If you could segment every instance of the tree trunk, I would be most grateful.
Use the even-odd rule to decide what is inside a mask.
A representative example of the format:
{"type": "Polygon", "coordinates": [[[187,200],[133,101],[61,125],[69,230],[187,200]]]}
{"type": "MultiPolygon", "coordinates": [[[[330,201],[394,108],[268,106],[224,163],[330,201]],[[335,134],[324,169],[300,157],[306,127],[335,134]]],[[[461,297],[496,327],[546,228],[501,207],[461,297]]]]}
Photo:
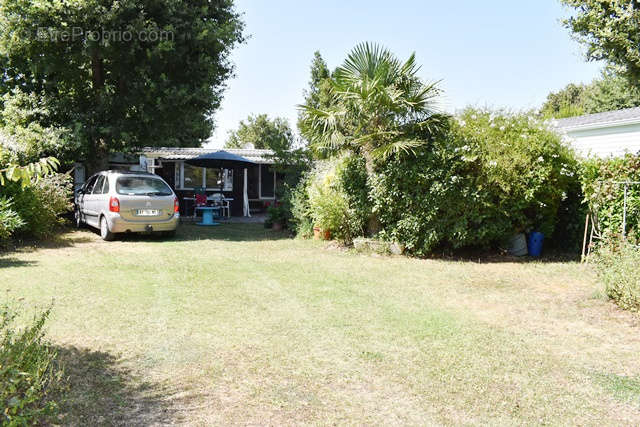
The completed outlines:
{"type": "Polygon", "coordinates": [[[109,151],[106,142],[101,138],[94,139],[93,146],[86,165],[88,174],[93,174],[108,169],[109,165],[109,151]]]}
{"type": "Polygon", "coordinates": [[[92,130],[90,134],[92,145],[87,162],[87,170],[91,174],[108,169],[109,161],[108,163],[109,149],[107,143],[103,135],[99,135],[96,131],[96,127],[99,122],[102,115],[102,94],[105,84],[105,78],[104,63],[102,58],[97,48],[92,51],[91,62],[92,79],[94,94],[94,101],[92,125],[92,130]]]}

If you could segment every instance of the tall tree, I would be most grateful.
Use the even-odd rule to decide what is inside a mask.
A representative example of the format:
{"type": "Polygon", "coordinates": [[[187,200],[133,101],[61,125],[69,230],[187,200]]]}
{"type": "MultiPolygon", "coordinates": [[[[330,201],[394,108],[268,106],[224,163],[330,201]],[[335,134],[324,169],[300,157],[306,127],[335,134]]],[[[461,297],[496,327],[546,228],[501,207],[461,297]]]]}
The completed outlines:
{"type": "Polygon", "coordinates": [[[604,70],[602,74],[601,78],[594,80],[587,88],[585,93],[584,106],[585,112],[590,114],[640,106],[640,86],[631,85],[627,78],[611,70],[604,70]]]}
{"type": "Polygon", "coordinates": [[[329,81],[331,74],[325,61],[322,57],[319,51],[315,51],[310,70],[310,75],[309,88],[303,92],[305,100],[305,105],[312,106],[318,108],[329,104],[328,93],[329,81]]]}
{"type": "Polygon", "coordinates": [[[246,121],[241,120],[238,129],[229,132],[228,138],[225,144],[226,148],[247,148],[251,146],[258,149],[271,149],[275,151],[284,151],[289,149],[293,146],[294,138],[292,131],[286,119],[278,117],[271,119],[265,114],[249,115],[246,121]]]}
{"type": "MultiPolygon", "coordinates": [[[[330,80],[329,94],[331,98],[331,104],[325,108],[312,105],[301,105],[301,131],[314,147],[351,151],[364,157],[370,186],[374,181],[377,162],[393,154],[407,152],[428,142],[429,136],[437,130],[442,122],[435,102],[441,92],[436,83],[425,84],[418,76],[419,67],[416,63],[414,53],[404,63],[388,50],[374,44],[364,43],[355,47],[341,66],[337,68],[330,80]]],[[[373,216],[370,221],[369,232],[376,232],[378,227],[377,218],[373,216]]]]}
{"type": "Polygon", "coordinates": [[[549,93],[546,100],[539,112],[545,117],[563,118],[577,116],[584,114],[584,99],[586,86],[582,84],[578,85],[571,83],[564,88],[556,92],[549,93]]]}
{"type": "Polygon", "coordinates": [[[622,68],[630,79],[633,84],[640,85],[640,2],[636,0],[560,0],[565,4],[575,9],[575,14],[564,21],[566,26],[587,46],[587,58],[591,60],[604,60],[611,64],[622,68]]]}
{"type": "Polygon", "coordinates": [[[388,50],[374,44],[365,43],[355,46],[341,67],[337,68],[330,82],[329,93],[333,102],[326,108],[318,108],[313,105],[301,105],[302,121],[302,133],[315,146],[353,151],[364,156],[369,174],[373,174],[376,161],[397,152],[406,152],[427,142],[424,138],[420,138],[426,131],[435,130],[436,125],[440,123],[436,101],[441,92],[436,83],[425,84],[417,75],[419,69],[413,53],[405,62],[401,62],[388,50]]]}
{"type": "MultiPolygon", "coordinates": [[[[308,89],[303,90],[304,101],[304,105],[318,109],[328,109],[331,105],[333,101],[331,94],[331,73],[325,61],[322,57],[319,51],[315,51],[310,70],[310,79],[308,85],[308,89]]],[[[326,158],[332,154],[332,150],[327,149],[327,147],[320,148],[312,145],[311,150],[315,158],[326,158]]],[[[301,110],[298,115],[297,127],[304,138],[304,112],[301,110]]]]}
{"type": "Polygon", "coordinates": [[[605,69],[599,78],[595,79],[589,84],[570,84],[560,91],[550,93],[539,112],[546,117],[561,118],[577,116],[640,106],[640,88],[630,84],[627,78],[611,69],[605,69]]]}
{"type": "Polygon", "coordinates": [[[47,2],[14,0],[3,0],[0,4],[0,53],[4,74],[0,82],[0,94],[8,93],[15,88],[44,99],[53,112],[42,126],[56,125],[70,129],[81,143],[81,154],[97,168],[103,167],[109,151],[130,149],[145,145],[196,146],[210,136],[213,126],[212,115],[220,104],[225,81],[232,73],[233,67],[229,60],[229,53],[234,46],[243,41],[243,25],[230,0],[84,0],[47,2]]]}

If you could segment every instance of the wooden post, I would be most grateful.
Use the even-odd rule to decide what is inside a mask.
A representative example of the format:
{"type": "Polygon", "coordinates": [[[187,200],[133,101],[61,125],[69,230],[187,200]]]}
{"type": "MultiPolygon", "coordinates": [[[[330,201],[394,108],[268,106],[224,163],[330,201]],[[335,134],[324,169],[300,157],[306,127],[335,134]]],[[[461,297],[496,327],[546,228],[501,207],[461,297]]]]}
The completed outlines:
{"type": "Polygon", "coordinates": [[[581,262],[585,262],[586,260],[586,253],[587,247],[586,249],[587,242],[587,238],[589,223],[590,215],[588,212],[585,219],[585,225],[583,241],[581,262]]]}
{"type": "Polygon", "coordinates": [[[627,203],[628,187],[628,183],[625,183],[624,188],[624,195],[623,212],[623,216],[622,233],[623,241],[626,241],[626,221],[627,203]]]}

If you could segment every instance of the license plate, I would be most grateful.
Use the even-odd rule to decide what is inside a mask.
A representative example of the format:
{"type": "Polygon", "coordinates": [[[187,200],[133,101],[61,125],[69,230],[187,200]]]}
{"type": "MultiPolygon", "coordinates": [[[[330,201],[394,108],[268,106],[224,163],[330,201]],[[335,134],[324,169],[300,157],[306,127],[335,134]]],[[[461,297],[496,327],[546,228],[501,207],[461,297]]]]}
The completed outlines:
{"type": "Polygon", "coordinates": [[[158,210],[142,209],[144,210],[137,210],[137,216],[157,216],[158,214],[158,210]]]}

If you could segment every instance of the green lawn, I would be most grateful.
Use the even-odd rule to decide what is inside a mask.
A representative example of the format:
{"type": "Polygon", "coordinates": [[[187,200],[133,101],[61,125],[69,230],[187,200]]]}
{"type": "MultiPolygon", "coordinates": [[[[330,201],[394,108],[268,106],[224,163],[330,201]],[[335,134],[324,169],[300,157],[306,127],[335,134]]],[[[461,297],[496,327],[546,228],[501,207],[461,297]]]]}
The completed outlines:
{"type": "Polygon", "coordinates": [[[464,262],[371,256],[325,248],[324,242],[293,240],[255,225],[225,225],[208,229],[183,225],[174,241],[135,237],[106,244],[90,231],[72,232],[48,247],[22,250],[0,256],[0,291],[30,307],[55,301],[48,332],[65,364],[71,387],[60,422],[79,424],[299,424],[568,424],[603,425],[640,423],[640,331],[638,317],[621,311],[601,297],[589,268],[576,263],[544,262],[464,262]]]}

